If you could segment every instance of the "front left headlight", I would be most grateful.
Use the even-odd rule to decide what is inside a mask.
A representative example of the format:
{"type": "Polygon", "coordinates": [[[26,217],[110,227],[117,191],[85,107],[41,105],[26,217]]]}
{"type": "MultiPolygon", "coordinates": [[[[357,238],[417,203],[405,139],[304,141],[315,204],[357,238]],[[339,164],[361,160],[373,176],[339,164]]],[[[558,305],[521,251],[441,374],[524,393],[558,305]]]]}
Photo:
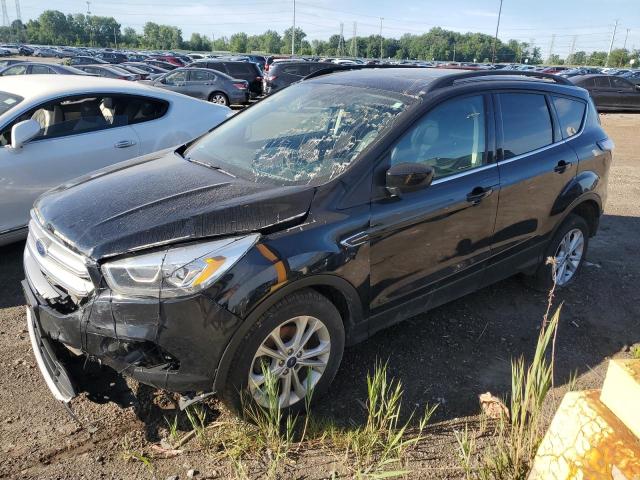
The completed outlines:
{"type": "Polygon", "coordinates": [[[236,263],[258,240],[259,234],[249,235],[176,247],[105,263],[102,267],[102,271],[109,286],[114,292],[133,296],[154,297],[176,297],[192,294],[211,285],[236,263]]]}

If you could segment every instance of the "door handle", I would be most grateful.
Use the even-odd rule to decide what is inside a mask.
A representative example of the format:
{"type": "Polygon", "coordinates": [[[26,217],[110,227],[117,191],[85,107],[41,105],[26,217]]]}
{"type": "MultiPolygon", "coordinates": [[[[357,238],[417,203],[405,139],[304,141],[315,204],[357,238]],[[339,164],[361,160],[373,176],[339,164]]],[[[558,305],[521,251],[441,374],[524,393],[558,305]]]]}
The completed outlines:
{"type": "Polygon", "coordinates": [[[468,202],[475,206],[479,204],[485,198],[491,195],[493,191],[493,187],[476,187],[468,194],[466,198],[468,202]]]}
{"type": "Polygon", "coordinates": [[[116,142],[114,146],[116,148],[127,148],[132,146],[136,144],[137,143],[131,140],[122,140],[117,142],[116,142]]]}
{"type": "Polygon", "coordinates": [[[571,162],[567,162],[563,160],[562,160],[558,162],[558,163],[554,168],[554,172],[559,173],[563,173],[571,166],[571,162]]]}

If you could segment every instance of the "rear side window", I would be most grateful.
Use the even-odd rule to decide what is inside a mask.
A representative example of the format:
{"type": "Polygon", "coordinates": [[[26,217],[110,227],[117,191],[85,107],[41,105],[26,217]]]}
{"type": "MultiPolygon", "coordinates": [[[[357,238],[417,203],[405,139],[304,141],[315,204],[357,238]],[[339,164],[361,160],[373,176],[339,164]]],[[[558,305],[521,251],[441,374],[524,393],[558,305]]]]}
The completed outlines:
{"type": "Polygon", "coordinates": [[[612,77],[610,80],[613,88],[616,88],[626,90],[631,90],[633,89],[633,85],[631,83],[624,79],[616,77],[612,77]]]}
{"type": "Polygon", "coordinates": [[[502,115],[503,131],[503,142],[504,160],[544,147],[553,143],[553,132],[550,114],[544,95],[538,94],[516,93],[499,94],[502,115]]]}
{"type": "Polygon", "coordinates": [[[305,76],[309,74],[309,66],[303,65],[290,65],[282,68],[283,73],[292,75],[301,76],[305,76]]]}
{"type": "Polygon", "coordinates": [[[237,75],[253,75],[257,76],[256,72],[250,65],[245,63],[246,64],[228,64],[227,69],[228,73],[232,76],[237,75]]]}
{"type": "Polygon", "coordinates": [[[49,67],[41,65],[33,65],[31,68],[31,74],[49,74],[54,73],[49,67]]]}
{"type": "Polygon", "coordinates": [[[595,87],[598,88],[610,88],[610,82],[608,77],[596,77],[595,80],[595,87]]]}
{"type": "Polygon", "coordinates": [[[582,101],[561,97],[554,97],[552,99],[560,124],[563,138],[568,138],[579,132],[582,124],[586,108],[586,106],[582,101]]]}
{"type": "Polygon", "coordinates": [[[200,70],[192,70],[190,74],[190,80],[193,81],[204,81],[215,80],[215,76],[213,73],[200,70]]]}

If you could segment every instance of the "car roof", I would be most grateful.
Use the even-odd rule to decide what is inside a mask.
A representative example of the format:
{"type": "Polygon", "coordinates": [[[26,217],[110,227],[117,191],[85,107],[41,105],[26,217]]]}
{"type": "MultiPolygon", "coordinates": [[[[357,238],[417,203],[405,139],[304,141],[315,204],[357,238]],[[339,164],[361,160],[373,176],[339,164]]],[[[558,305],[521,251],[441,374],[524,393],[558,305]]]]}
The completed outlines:
{"type": "MultiPolygon", "coordinates": [[[[428,91],[438,81],[448,79],[455,81],[457,76],[462,83],[480,83],[486,80],[499,80],[503,83],[515,83],[519,86],[527,85],[532,86],[556,86],[568,87],[534,77],[527,77],[514,70],[507,75],[496,73],[500,71],[484,70],[472,71],[456,69],[438,68],[393,67],[389,68],[372,68],[360,68],[344,70],[338,70],[330,74],[322,75],[323,69],[305,82],[310,82],[348,85],[389,91],[418,97],[428,91]],[[469,74],[476,75],[470,78],[469,74]]],[[[578,88],[571,85],[572,89],[578,88]]],[[[328,68],[333,67],[329,63],[328,68]]]]}
{"type": "Polygon", "coordinates": [[[114,92],[128,94],[152,93],[156,96],[160,96],[157,89],[140,83],[100,77],[73,75],[13,75],[0,78],[0,90],[17,95],[30,100],[46,99],[52,97],[63,95],[80,95],[93,92],[114,92]]]}

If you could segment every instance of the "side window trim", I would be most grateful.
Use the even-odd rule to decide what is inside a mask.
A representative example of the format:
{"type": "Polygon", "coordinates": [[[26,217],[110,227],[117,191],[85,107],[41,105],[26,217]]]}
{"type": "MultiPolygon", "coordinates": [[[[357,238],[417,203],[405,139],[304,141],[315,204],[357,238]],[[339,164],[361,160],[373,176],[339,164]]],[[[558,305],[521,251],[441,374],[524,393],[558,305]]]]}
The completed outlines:
{"type": "Polygon", "coordinates": [[[552,124],[552,130],[553,136],[551,145],[558,143],[563,139],[559,118],[556,111],[555,106],[552,101],[550,93],[545,93],[545,99],[552,124]]]}
{"type": "Polygon", "coordinates": [[[552,108],[553,115],[557,120],[560,127],[560,139],[553,144],[564,142],[580,136],[585,127],[587,120],[587,116],[589,113],[588,103],[583,100],[583,99],[566,95],[559,93],[549,93],[549,102],[552,108]],[[557,111],[555,104],[553,101],[553,97],[561,98],[579,102],[584,105],[585,109],[580,126],[579,130],[575,134],[568,137],[564,138],[562,134],[562,126],[560,123],[560,116],[557,111]]]}

